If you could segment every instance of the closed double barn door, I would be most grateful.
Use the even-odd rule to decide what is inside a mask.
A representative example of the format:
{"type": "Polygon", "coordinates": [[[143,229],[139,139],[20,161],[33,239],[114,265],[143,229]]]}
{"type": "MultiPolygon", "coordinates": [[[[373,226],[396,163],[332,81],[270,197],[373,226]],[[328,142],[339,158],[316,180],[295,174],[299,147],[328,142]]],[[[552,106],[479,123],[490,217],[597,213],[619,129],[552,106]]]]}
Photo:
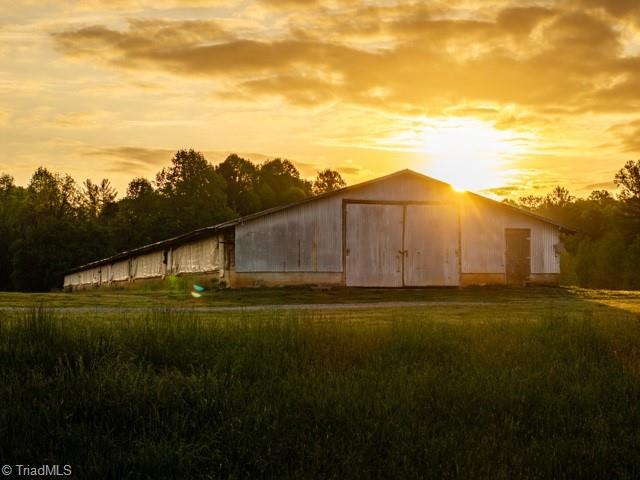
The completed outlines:
{"type": "Polygon", "coordinates": [[[346,203],[345,226],[346,239],[345,252],[346,284],[350,286],[377,287],[428,286],[454,286],[459,284],[459,265],[458,256],[459,232],[457,207],[450,204],[392,204],[346,203]]]}

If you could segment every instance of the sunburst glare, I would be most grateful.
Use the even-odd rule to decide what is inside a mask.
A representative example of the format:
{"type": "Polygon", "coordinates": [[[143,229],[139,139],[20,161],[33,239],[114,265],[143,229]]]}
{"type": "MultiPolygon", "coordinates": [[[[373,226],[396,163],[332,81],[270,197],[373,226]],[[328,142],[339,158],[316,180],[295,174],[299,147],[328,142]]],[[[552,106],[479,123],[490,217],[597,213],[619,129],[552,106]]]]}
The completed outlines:
{"type": "Polygon", "coordinates": [[[514,159],[527,150],[528,140],[518,133],[507,130],[500,130],[485,122],[477,120],[456,119],[446,121],[424,129],[420,150],[426,154],[426,160],[421,169],[431,176],[451,183],[458,190],[480,190],[504,186],[508,180],[508,171],[514,159]]]}

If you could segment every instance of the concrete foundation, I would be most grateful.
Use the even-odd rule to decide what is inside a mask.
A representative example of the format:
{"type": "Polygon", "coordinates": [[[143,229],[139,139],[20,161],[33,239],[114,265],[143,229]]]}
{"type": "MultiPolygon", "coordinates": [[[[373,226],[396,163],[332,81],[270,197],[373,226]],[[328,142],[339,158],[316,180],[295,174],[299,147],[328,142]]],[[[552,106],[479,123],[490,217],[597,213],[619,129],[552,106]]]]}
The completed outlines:
{"type": "Polygon", "coordinates": [[[233,288],[272,287],[309,285],[318,286],[340,286],[344,285],[343,273],[339,272],[281,272],[230,272],[229,279],[229,284],[233,288]]]}

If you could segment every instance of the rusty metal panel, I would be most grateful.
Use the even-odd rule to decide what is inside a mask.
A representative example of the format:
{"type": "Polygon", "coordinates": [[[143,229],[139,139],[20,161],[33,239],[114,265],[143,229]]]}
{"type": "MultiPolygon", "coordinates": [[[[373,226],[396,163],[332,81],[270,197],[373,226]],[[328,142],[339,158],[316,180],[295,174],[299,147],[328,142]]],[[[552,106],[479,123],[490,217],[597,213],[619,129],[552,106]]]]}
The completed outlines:
{"type": "Polygon", "coordinates": [[[458,213],[456,205],[406,205],[404,247],[405,252],[404,271],[404,285],[409,286],[454,286],[459,284],[458,240],[459,236],[458,213]]]}
{"type": "Polygon", "coordinates": [[[400,287],[403,285],[402,265],[403,259],[403,219],[404,207],[399,205],[348,204],[346,208],[346,282],[348,286],[400,287]]]}

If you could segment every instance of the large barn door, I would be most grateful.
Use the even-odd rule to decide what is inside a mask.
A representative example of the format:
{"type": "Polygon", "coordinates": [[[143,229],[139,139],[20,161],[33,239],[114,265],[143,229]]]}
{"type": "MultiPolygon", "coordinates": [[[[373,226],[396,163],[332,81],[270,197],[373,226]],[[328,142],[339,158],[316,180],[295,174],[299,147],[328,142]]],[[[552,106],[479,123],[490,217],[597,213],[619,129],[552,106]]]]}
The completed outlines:
{"type": "Polygon", "coordinates": [[[506,264],[506,284],[513,286],[524,286],[528,280],[531,272],[530,247],[530,229],[505,229],[506,250],[505,254],[506,264]]]}
{"type": "Polygon", "coordinates": [[[409,286],[454,286],[459,285],[459,263],[458,259],[459,237],[458,215],[456,206],[451,205],[406,205],[404,248],[405,252],[404,275],[404,285],[409,286]]]}
{"type": "Polygon", "coordinates": [[[403,212],[404,207],[400,205],[360,204],[353,204],[349,203],[346,207],[346,243],[345,247],[346,273],[346,286],[375,287],[401,287],[403,283],[403,212]]]}

